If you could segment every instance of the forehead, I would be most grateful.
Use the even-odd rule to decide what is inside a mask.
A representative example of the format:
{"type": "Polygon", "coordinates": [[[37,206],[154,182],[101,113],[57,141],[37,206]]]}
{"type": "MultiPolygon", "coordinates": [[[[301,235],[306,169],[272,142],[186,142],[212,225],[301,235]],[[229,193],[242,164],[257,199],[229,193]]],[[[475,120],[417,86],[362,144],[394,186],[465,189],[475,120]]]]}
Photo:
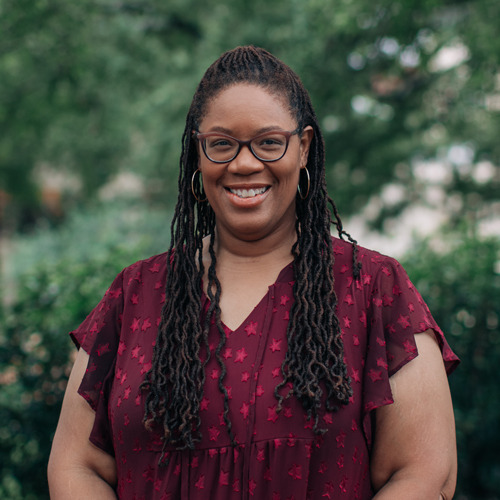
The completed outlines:
{"type": "Polygon", "coordinates": [[[285,129],[296,126],[294,117],[290,110],[288,102],[286,98],[265,87],[253,84],[240,83],[224,88],[207,102],[200,124],[205,131],[205,127],[221,127],[229,129],[238,129],[244,127],[265,127],[274,126],[285,129]]]}

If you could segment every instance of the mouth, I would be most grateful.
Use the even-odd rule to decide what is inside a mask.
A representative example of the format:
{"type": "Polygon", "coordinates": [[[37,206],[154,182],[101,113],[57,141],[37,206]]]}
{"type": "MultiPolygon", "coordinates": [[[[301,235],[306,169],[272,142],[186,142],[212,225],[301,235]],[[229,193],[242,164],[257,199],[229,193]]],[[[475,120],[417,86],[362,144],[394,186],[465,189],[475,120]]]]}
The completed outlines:
{"type": "Polygon", "coordinates": [[[242,189],[237,189],[227,188],[228,191],[233,194],[239,197],[240,198],[252,198],[258,195],[264,194],[269,188],[270,187],[260,187],[262,188],[242,189]]]}

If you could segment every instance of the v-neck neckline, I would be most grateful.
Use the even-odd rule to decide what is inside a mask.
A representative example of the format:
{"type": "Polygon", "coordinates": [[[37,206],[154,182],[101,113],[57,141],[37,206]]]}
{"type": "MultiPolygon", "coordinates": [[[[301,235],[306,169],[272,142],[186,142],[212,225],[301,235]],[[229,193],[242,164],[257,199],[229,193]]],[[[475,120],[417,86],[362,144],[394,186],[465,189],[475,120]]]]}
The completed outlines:
{"type": "MultiPolygon", "coordinates": [[[[267,291],[255,305],[250,312],[236,328],[232,329],[221,320],[221,324],[228,334],[237,332],[249,323],[256,310],[268,299],[271,289],[279,283],[288,283],[293,281],[293,260],[283,267],[275,281],[275,282],[268,286],[267,291]]],[[[202,309],[205,313],[207,311],[210,300],[209,298],[203,289],[203,282],[202,284],[202,309]]]]}

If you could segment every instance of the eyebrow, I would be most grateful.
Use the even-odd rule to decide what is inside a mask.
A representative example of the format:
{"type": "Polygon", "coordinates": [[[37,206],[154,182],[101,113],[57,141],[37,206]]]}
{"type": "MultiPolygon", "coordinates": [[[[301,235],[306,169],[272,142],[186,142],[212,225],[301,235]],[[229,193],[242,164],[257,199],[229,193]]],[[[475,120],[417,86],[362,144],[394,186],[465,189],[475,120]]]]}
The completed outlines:
{"type": "MultiPolygon", "coordinates": [[[[267,133],[267,132],[278,131],[282,132],[286,130],[278,126],[267,126],[269,127],[264,127],[257,130],[254,136],[254,137],[267,133]]],[[[221,126],[215,126],[210,129],[207,133],[210,133],[219,132],[226,135],[233,136],[234,131],[233,133],[231,130],[221,126]]]]}

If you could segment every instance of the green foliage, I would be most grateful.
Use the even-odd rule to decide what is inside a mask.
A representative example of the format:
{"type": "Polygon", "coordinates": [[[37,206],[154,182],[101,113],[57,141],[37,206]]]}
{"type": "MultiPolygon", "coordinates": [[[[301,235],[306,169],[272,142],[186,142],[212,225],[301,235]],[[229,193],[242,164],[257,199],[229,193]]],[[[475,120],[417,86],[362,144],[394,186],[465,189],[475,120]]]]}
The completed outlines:
{"type": "Polygon", "coordinates": [[[421,245],[405,258],[405,266],[412,280],[428,304],[436,320],[447,336],[452,347],[461,359],[461,364],[450,380],[456,418],[459,459],[457,498],[472,499],[498,499],[500,490],[500,460],[498,453],[500,446],[500,393],[498,387],[498,368],[500,364],[500,328],[499,323],[500,285],[500,245],[498,240],[481,240],[466,235],[461,242],[445,237],[440,243],[441,251],[432,250],[428,245],[421,245]]]}
{"type": "MultiPolygon", "coordinates": [[[[38,499],[46,488],[46,463],[55,424],[57,420],[63,393],[71,365],[69,357],[70,345],[65,333],[75,327],[75,322],[85,317],[102,291],[103,283],[95,277],[110,280],[116,269],[116,265],[100,261],[78,265],[63,260],[59,265],[41,266],[28,276],[22,278],[16,302],[5,312],[0,333],[0,378],[2,382],[0,401],[0,458],[3,465],[0,481],[0,497],[10,499],[38,499]]],[[[110,262],[118,261],[120,256],[111,254],[110,262]]]]}
{"type": "Polygon", "coordinates": [[[17,243],[11,267],[17,288],[15,296],[9,298],[11,304],[0,309],[0,460],[2,467],[0,474],[0,497],[7,500],[23,500],[47,498],[46,463],[74,353],[67,333],[77,327],[96,304],[119,271],[124,267],[137,260],[165,250],[168,242],[168,219],[165,213],[153,209],[143,210],[129,206],[108,208],[98,207],[88,215],[76,214],[59,230],[50,232],[45,231],[17,243]]]}
{"type": "Polygon", "coordinates": [[[82,264],[94,261],[108,261],[111,254],[117,255],[124,254],[120,261],[123,263],[127,257],[132,258],[137,255],[148,257],[154,253],[166,250],[170,235],[170,215],[163,208],[130,200],[122,200],[109,203],[101,203],[83,210],[73,211],[59,227],[52,229],[46,225],[42,225],[29,235],[15,237],[12,242],[13,250],[9,260],[6,276],[8,280],[20,275],[28,275],[40,266],[56,266],[62,261],[82,264]]]}
{"type": "MultiPolygon", "coordinates": [[[[500,107],[498,1],[417,0],[307,0],[233,0],[149,0],[114,2],[103,0],[0,0],[0,226],[25,229],[34,221],[61,215],[47,204],[39,171],[49,172],[49,188],[55,174],[62,175],[62,212],[70,214],[58,230],[40,229],[33,235],[16,239],[0,291],[6,306],[0,308],[0,497],[13,500],[46,498],[45,464],[69,368],[71,347],[66,334],[86,316],[119,270],[135,260],[165,250],[169,235],[168,217],[155,207],[130,203],[106,207],[98,205],[87,214],[72,209],[96,199],[100,188],[117,172],[131,171],[143,178],[147,200],[171,209],[177,197],[177,170],[184,119],[195,87],[206,67],[225,50],[248,42],[268,48],[297,71],[311,94],[326,137],[328,186],[342,214],[355,213],[386,184],[396,183],[406,189],[404,198],[371,219],[378,227],[420,196],[415,160],[438,159],[447,169],[446,181],[441,185],[456,219],[481,213],[485,203],[498,200],[499,173],[482,180],[474,175],[474,163],[482,162],[497,170],[500,163],[500,107]],[[435,63],[444,49],[459,47],[464,57],[455,65],[438,68],[435,63]],[[449,148],[465,145],[471,156],[463,161],[454,160],[449,148]]],[[[470,236],[457,243],[446,236],[447,249],[439,252],[424,244],[405,259],[407,269],[463,362],[450,380],[456,409],[460,461],[458,499],[497,499],[500,490],[499,435],[500,408],[495,369],[500,364],[498,241],[482,241],[470,236]]]]}
{"type": "MultiPolygon", "coordinates": [[[[24,237],[15,243],[8,281],[15,278],[16,294],[8,296],[10,304],[0,309],[0,460],[3,465],[0,475],[0,497],[10,500],[47,498],[45,470],[49,450],[74,352],[67,334],[79,324],[95,305],[118,272],[133,261],[163,251],[168,243],[167,218],[163,212],[150,208],[146,210],[129,203],[115,206],[98,206],[87,214],[77,212],[59,229],[24,237]]],[[[500,362],[500,333],[498,307],[500,301],[499,240],[482,240],[468,235],[458,239],[456,235],[444,235],[438,242],[423,242],[402,260],[411,278],[424,297],[462,363],[450,379],[456,415],[459,456],[459,482],[456,498],[496,500],[500,486],[500,463],[497,452],[500,445],[500,409],[496,370],[500,362]]],[[[4,283],[4,292],[11,289],[4,283]]]]}
{"type": "MultiPolygon", "coordinates": [[[[446,162],[450,146],[466,143],[472,152],[472,161],[500,162],[500,150],[495,131],[499,129],[499,41],[495,35],[500,11],[498,1],[402,0],[398,2],[362,0],[252,1],[147,0],[130,2],[2,0],[0,10],[0,187],[12,197],[8,207],[13,225],[22,226],[27,220],[39,218],[40,189],[33,175],[42,166],[77,177],[83,185],[77,196],[65,200],[65,206],[91,195],[117,171],[130,170],[146,179],[149,195],[171,206],[176,194],[175,181],[184,119],[194,89],[203,71],[222,51],[240,44],[251,43],[269,48],[301,74],[324,126],[330,188],[343,213],[353,213],[385,184],[394,180],[409,188],[413,178],[413,158],[439,158],[446,162]],[[463,47],[463,59],[448,67],[435,67],[436,57],[449,48],[463,47]]],[[[468,199],[466,206],[495,198],[499,180],[479,184],[469,173],[452,164],[453,177],[446,190],[468,199]]]]}

